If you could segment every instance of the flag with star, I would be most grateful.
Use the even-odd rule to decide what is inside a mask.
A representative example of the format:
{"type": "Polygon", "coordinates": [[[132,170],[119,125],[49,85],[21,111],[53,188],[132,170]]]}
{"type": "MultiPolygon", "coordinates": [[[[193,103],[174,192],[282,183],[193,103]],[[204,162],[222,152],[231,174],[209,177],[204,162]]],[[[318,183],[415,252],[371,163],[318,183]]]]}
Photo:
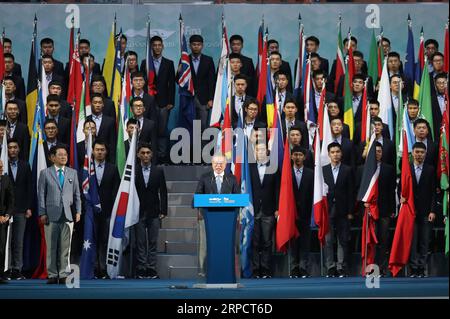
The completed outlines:
{"type": "MultiPolygon", "coordinates": [[[[96,257],[95,222],[94,214],[98,214],[101,210],[99,194],[98,193],[98,185],[95,171],[94,162],[92,158],[92,148],[88,147],[85,155],[82,175],[83,177],[82,187],[84,198],[84,208],[85,210],[83,244],[80,262],[80,275],[81,279],[94,279],[94,269],[96,257]]],[[[92,145],[92,134],[88,134],[88,145],[92,145]]]]}

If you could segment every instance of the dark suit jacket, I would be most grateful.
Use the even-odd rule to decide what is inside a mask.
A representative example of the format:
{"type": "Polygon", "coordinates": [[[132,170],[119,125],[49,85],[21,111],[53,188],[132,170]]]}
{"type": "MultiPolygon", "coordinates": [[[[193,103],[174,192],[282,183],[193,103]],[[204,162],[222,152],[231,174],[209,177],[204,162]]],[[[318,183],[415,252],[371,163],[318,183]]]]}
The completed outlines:
{"type": "MultiPolygon", "coordinates": [[[[231,115],[232,127],[235,128],[236,128],[238,121],[238,114],[235,109],[235,96],[232,96],[230,100],[231,115]]],[[[242,107],[245,103],[247,101],[252,98],[251,96],[247,95],[245,95],[244,102],[242,105],[242,107]]],[[[243,113],[243,117],[245,120],[246,114],[244,108],[242,109],[243,113]]]]}
{"type": "Polygon", "coordinates": [[[120,183],[120,178],[118,170],[116,166],[105,161],[105,165],[101,183],[98,188],[101,206],[101,213],[107,217],[111,216],[112,211],[114,203],[120,183]]]}
{"type": "Polygon", "coordinates": [[[439,155],[439,148],[438,143],[432,141],[430,137],[428,140],[427,138],[427,151],[425,159],[425,163],[430,165],[434,167],[435,168],[437,168],[439,155]]]}
{"type": "MultiPolygon", "coordinates": [[[[103,114],[101,124],[99,128],[97,128],[97,134],[96,138],[100,138],[104,140],[107,144],[108,149],[108,153],[107,160],[114,163],[115,156],[116,142],[117,137],[116,134],[116,123],[114,119],[103,114]]],[[[92,119],[92,116],[88,116],[87,119],[92,119]]]]}
{"type": "Polygon", "coordinates": [[[416,214],[416,218],[423,218],[427,216],[431,212],[437,213],[437,202],[436,187],[437,183],[436,178],[436,171],[432,166],[425,163],[423,166],[423,168],[419,182],[417,183],[415,172],[414,164],[411,164],[411,170],[413,183],[414,201],[416,214]]]}
{"type": "Polygon", "coordinates": [[[10,164],[8,174],[9,174],[9,178],[14,190],[14,198],[19,199],[15,201],[14,213],[25,213],[27,209],[32,209],[32,187],[31,170],[29,165],[27,161],[18,160],[17,165],[17,172],[15,180],[11,168],[11,161],[10,164]]]}
{"type": "MultiPolygon", "coordinates": [[[[280,65],[280,70],[286,72],[288,81],[287,91],[292,93],[293,91],[292,73],[291,68],[289,62],[282,60],[281,67],[280,65]]],[[[268,70],[269,72],[271,71],[269,70],[268,70]]]]}
{"type": "MultiPolygon", "coordinates": [[[[60,80],[64,80],[65,73],[64,71],[64,67],[63,63],[55,59],[54,60],[53,59],[54,63],[53,73],[59,75],[59,77],[62,79],[60,80]]],[[[38,72],[39,76],[41,76],[42,64],[41,59],[39,59],[38,64],[38,72]]],[[[55,79],[53,76],[53,80],[55,80],[55,79]]],[[[64,82],[62,82],[60,83],[64,84],[64,82]]],[[[59,82],[59,79],[58,80],[59,82]]]]}
{"type": "Polygon", "coordinates": [[[248,80],[247,94],[254,96],[256,95],[257,91],[256,74],[255,69],[252,58],[245,56],[241,54],[241,60],[242,66],[240,70],[240,73],[244,74],[247,76],[248,80]]]}
{"type": "Polygon", "coordinates": [[[160,214],[167,215],[168,211],[168,200],[166,184],[163,168],[152,165],[150,171],[150,175],[147,186],[145,186],[145,182],[142,171],[142,166],[138,163],[135,170],[136,178],[135,184],[140,202],[140,217],[145,217],[157,218],[160,214]]]}
{"type": "MultiPolygon", "coordinates": [[[[162,57],[160,66],[158,74],[155,77],[156,88],[157,92],[156,97],[156,102],[159,107],[164,107],[169,104],[174,105],[175,103],[175,73],[174,64],[172,60],[162,57]]],[[[147,81],[146,59],[142,60],[140,69],[144,74],[145,80],[147,81]]]]}
{"type": "Polygon", "coordinates": [[[331,164],[329,164],[323,167],[324,182],[328,185],[328,192],[327,197],[330,217],[333,218],[331,209],[332,205],[335,205],[335,217],[343,217],[350,213],[353,213],[354,203],[355,198],[354,195],[354,184],[352,171],[351,167],[344,164],[341,164],[337,178],[336,183],[335,183],[332,171],[331,164]]]}
{"type": "Polygon", "coordinates": [[[265,216],[274,216],[274,214],[278,209],[280,186],[280,175],[278,171],[275,173],[270,173],[266,172],[263,179],[263,182],[261,183],[258,171],[258,168],[256,163],[249,164],[251,182],[252,184],[252,193],[253,203],[255,215],[261,213],[265,216]]]}
{"type": "MultiPolygon", "coordinates": [[[[362,122],[358,123],[356,123],[353,137],[353,141],[355,145],[357,145],[361,143],[361,130],[362,122]]],[[[383,123],[383,125],[382,134],[383,138],[391,139],[390,136],[389,128],[387,124],[383,123]]],[[[346,126],[348,131],[349,131],[349,128],[347,124],[344,124],[344,132],[346,126]]],[[[348,137],[350,136],[346,136],[344,137],[348,137]]],[[[344,134],[345,133],[341,134],[344,135],[344,134]]]]}
{"type": "Polygon", "coordinates": [[[353,144],[351,140],[342,136],[341,142],[342,154],[342,163],[351,167],[355,167],[355,156],[354,152],[355,150],[353,144]]]}
{"type": "MultiPolygon", "coordinates": [[[[143,100],[145,108],[144,116],[148,119],[152,120],[156,123],[158,123],[159,116],[158,115],[156,102],[155,97],[148,94],[144,91],[143,96],[143,100]]],[[[134,93],[133,96],[134,98],[134,93]]]]}
{"type": "Polygon", "coordinates": [[[214,96],[215,86],[215,68],[213,60],[211,57],[203,54],[201,54],[200,61],[198,68],[198,72],[196,74],[192,61],[192,55],[189,56],[190,60],[192,76],[194,85],[195,95],[198,99],[201,105],[206,105],[209,100],[213,100],[214,96]]]}
{"type": "MultiPolygon", "coordinates": [[[[86,145],[85,141],[82,141],[77,143],[77,153],[78,163],[79,167],[83,167],[85,155],[86,153],[86,145]]],[[[78,174],[80,178],[82,174],[78,174]]],[[[80,182],[82,182],[81,179],[80,182]]]]}
{"type": "MultiPolygon", "coordinates": [[[[380,168],[378,183],[378,198],[377,203],[379,211],[380,217],[389,217],[395,212],[396,204],[395,200],[396,180],[396,172],[393,166],[382,162],[380,168]]],[[[364,165],[358,166],[356,181],[356,192],[359,191],[364,165]]]]}
{"type": "MultiPolygon", "coordinates": [[[[373,83],[373,81],[371,77],[366,74],[362,74],[366,77],[368,77],[368,89],[367,93],[368,97],[368,100],[372,97],[374,96],[373,83]]],[[[337,94],[336,92],[337,97],[341,98],[343,97],[344,85],[345,75],[342,75],[339,80],[337,94]]]]}
{"type": "Polygon", "coordinates": [[[61,104],[60,112],[60,116],[61,116],[70,120],[72,119],[72,108],[70,104],[65,100],[61,100],[60,106],[61,104]]]}
{"type": "Polygon", "coordinates": [[[297,219],[302,223],[309,225],[311,220],[311,214],[313,206],[314,190],[314,171],[304,166],[301,180],[298,186],[297,182],[294,169],[292,171],[293,183],[294,197],[296,202],[297,214],[297,219]]]}
{"type": "Polygon", "coordinates": [[[156,152],[157,148],[157,134],[156,123],[152,120],[150,120],[146,118],[144,118],[143,123],[143,127],[141,127],[139,137],[139,142],[142,142],[151,143],[152,149],[153,151],[154,149],[154,156],[158,153],[156,152]]]}
{"type": "MultiPolygon", "coordinates": [[[[309,135],[306,124],[302,121],[298,120],[295,120],[294,128],[295,127],[299,127],[301,131],[302,135],[302,137],[301,146],[307,149],[309,149],[309,135]]],[[[286,120],[282,118],[281,123],[283,137],[283,141],[284,143],[288,133],[286,127],[286,120]]]]}
{"type": "Polygon", "coordinates": [[[16,98],[17,98],[24,101],[26,100],[26,94],[24,80],[21,76],[18,76],[13,74],[12,76],[16,87],[16,90],[14,94],[16,98]]]}
{"type": "Polygon", "coordinates": [[[104,100],[104,105],[103,114],[108,116],[114,119],[116,119],[117,116],[116,115],[115,105],[113,101],[108,97],[105,97],[104,100]]]}
{"type": "MultiPolygon", "coordinates": [[[[48,147],[48,143],[47,141],[43,141],[43,146],[46,160],[47,166],[48,167],[52,166],[53,164],[53,163],[50,159],[50,151],[48,147]]],[[[83,152],[83,160],[84,158],[84,150],[83,152]]],[[[57,145],[59,142],[59,140],[57,140],[57,145]]],[[[78,149],[77,150],[78,152],[78,149]]]]}
{"type": "Polygon", "coordinates": [[[19,155],[19,159],[26,160],[26,162],[29,158],[30,138],[30,136],[29,131],[27,125],[17,121],[13,136],[13,138],[17,139],[20,149],[19,155]]]}
{"type": "MultiPolygon", "coordinates": [[[[28,121],[27,123],[28,117],[26,103],[25,101],[18,98],[16,98],[13,100],[17,103],[19,110],[19,121],[26,125],[28,125],[28,121]]],[[[34,114],[33,115],[34,117],[34,114]]]]}
{"type": "Polygon", "coordinates": [[[436,90],[433,85],[431,85],[432,89],[431,99],[432,105],[433,122],[434,136],[434,141],[439,141],[441,123],[442,121],[442,115],[439,104],[437,96],[436,90]]]}
{"type": "MultiPolygon", "coordinates": [[[[195,194],[218,194],[217,187],[213,170],[212,172],[205,173],[200,179],[198,183],[197,188],[195,194]]],[[[241,194],[240,188],[237,183],[237,181],[234,175],[225,173],[224,176],[221,187],[221,194],[241,194]]]]}
{"type": "Polygon", "coordinates": [[[22,72],[21,65],[18,63],[14,62],[14,66],[12,71],[13,75],[15,75],[21,77],[22,77],[22,72]]]}
{"type": "MultiPolygon", "coordinates": [[[[1,175],[0,178],[0,216],[5,216],[3,215],[8,214],[10,217],[14,213],[15,199],[14,195],[14,191],[12,183],[8,175],[1,175]]],[[[4,239],[0,239],[0,243],[2,240],[4,239]]],[[[3,241],[2,244],[6,244],[3,241]]]]}
{"type": "MultiPolygon", "coordinates": [[[[327,91],[334,92],[335,92],[335,87],[336,69],[336,60],[333,60],[333,62],[331,70],[328,77],[327,86],[327,91]]],[[[362,72],[365,74],[367,74],[367,65],[366,61],[363,60],[362,72]]],[[[338,97],[342,95],[342,87],[340,93],[338,92],[336,92],[338,97]]],[[[344,59],[345,61],[345,56],[344,59]]]]}
{"type": "MultiPolygon", "coordinates": [[[[70,143],[70,137],[71,121],[68,119],[64,117],[59,114],[57,123],[58,131],[58,140],[62,143],[69,145],[70,143]]],[[[47,121],[48,117],[46,117],[47,121]]]]}
{"type": "MultiPolygon", "coordinates": [[[[389,139],[383,137],[383,145],[382,162],[390,165],[395,167],[396,159],[396,152],[394,143],[389,139]]],[[[357,165],[361,165],[365,163],[365,159],[362,158],[362,154],[366,145],[366,142],[364,142],[359,144],[356,148],[358,151],[357,165]]]]}

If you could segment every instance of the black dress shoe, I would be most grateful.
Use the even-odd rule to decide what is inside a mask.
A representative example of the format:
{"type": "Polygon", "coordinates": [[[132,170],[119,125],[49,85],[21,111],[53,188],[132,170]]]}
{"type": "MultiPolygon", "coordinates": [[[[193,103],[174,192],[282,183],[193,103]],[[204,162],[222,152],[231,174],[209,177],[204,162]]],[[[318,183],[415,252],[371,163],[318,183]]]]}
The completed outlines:
{"type": "Polygon", "coordinates": [[[305,269],[301,268],[299,272],[299,277],[303,278],[307,278],[311,277],[307,271],[305,269]]]}
{"type": "Polygon", "coordinates": [[[339,278],[342,278],[347,277],[347,274],[345,270],[343,269],[339,269],[338,271],[337,269],[337,274],[339,278]]]}
{"type": "Polygon", "coordinates": [[[0,284],[7,284],[8,282],[8,280],[7,280],[2,277],[0,277],[0,284]]]}
{"type": "Polygon", "coordinates": [[[291,270],[290,278],[299,278],[300,276],[300,270],[297,268],[295,268],[291,270]]]}
{"type": "Polygon", "coordinates": [[[413,278],[419,277],[418,276],[418,270],[416,269],[411,269],[410,276],[408,277],[413,278]]]}
{"type": "Polygon", "coordinates": [[[328,278],[332,278],[337,276],[337,271],[335,267],[333,267],[329,269],[326,277],[328,278]]]}
{"type": "Polygon", "coordinates": [[[148,268],[146,272],[146,277],[150,279],[159,279],[159,275],[157,274],[156,270],[149,268],[148,268]]]}
{"type": "Polygon", "coordinates": [[[49,284],[58,284],[58,278],[49,278],[46,283],[49,284]]]}
{"type": "Polygon", "coordinates": [[[21,280],[26,279],[21,273],[19,270],[15,269],[11,271],[11,277],[9,277],[13,280],[21,280]]]}

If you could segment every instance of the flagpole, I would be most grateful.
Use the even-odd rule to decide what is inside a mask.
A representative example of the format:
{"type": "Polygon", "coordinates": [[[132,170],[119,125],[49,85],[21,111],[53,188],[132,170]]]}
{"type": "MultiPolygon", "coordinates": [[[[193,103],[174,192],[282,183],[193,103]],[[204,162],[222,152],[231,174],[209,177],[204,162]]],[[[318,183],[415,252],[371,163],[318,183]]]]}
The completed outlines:
{"type": "Polygon", "coordinates": [[[367,252],[368,246],[368,242],[367,238],[368,238],[369,218],[371,217],[370,212],[370,207],[367,207],[366,215],[367,213],[367,215],[365,227],[365,247],[364,266],[364,274],[368,275],[367,274],[366,270],[367,268],[367,260],[368,250],[367,252]]]}

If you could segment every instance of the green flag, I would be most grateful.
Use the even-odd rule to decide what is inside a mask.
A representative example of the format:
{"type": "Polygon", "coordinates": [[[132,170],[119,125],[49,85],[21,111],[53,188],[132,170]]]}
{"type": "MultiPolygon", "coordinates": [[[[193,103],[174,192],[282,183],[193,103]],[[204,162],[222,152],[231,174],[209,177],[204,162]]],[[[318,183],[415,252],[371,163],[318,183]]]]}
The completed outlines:
{"type": "Polygon", "coordinates": [[[350,86],[350,81],[348,67],[347,70],[345,74],[344,87],[344,123],[348,125],[349,126],[350,134],[350,139],[353,140],[354,127],[354,123],[353,104],[352,97],[353,95],[350,86]]]}
{"type": "Polygon", "coordinates": [[[449,150],[447,137],[446,130],[445,126],[441,128],[440,145],[439,149],[440,163],[440,187],[443,192],[443,214],[446,218],[445,229],[445,241],[446,239],[445,248],[445,252],[448,257],[449,251],[449,231],[448,208],[448,204],[449,178],[448,173],[449,175],[449,171],[448,162],[449,164],[448,152],[449,150]]]}
{"type": "Polygon", "coordinates": [[[118,133],[116,149],[116,162],[120,176],[122,177],[124,170],[126,162],[125,148],[124,139],[124,129],[123,116],[121,112],[121,107],[119,107],[118,110],[118,117],[119,121],[118,126],[118,133]]]}
{"type": "MultiPolygon", "coordinates": [[[[419,95],[420,114],[421,114],[423,118],[427,120],[429,124],[433,141],[434,139],[433,118],[432,111],[431,92],[430,81],[430,77],[428,72],[425,67],[422,73],[419,95]]],[[[425,59],[425,66],[427,65],[427,61],[425,59]]]]}
{"type": "Polygon", "coordinates": [[[368,74],[372,79],[374,87],[375,86],[377,85],[379,72],[378,67],[378,48],[376,39],[375,34],[375,29],[373,29],[371,40],[370,51],[369,59],[368,74]]]}

